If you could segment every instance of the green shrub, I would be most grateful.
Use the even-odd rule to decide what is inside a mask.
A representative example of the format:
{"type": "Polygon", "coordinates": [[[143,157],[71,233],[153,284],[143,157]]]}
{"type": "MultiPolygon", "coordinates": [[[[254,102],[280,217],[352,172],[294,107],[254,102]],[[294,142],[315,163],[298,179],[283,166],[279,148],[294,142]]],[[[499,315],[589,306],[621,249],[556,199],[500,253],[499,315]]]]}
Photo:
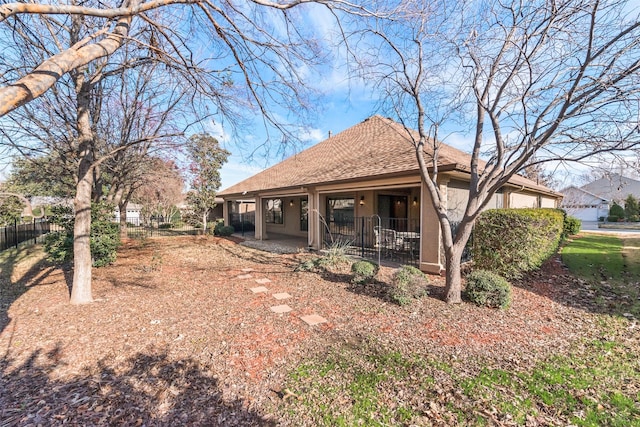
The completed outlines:
{"type": "Polygon", "coordinates": [[[563,238],[568,236],[577,234],[580,230],[581,226],[581,220],[575,217],[571,216],[567,216],[564,218],[563,231],[563,238]]]}
{"type": "Polygon", "coordinates": [[[640,213],[640,209],[638,200],[630,193],[625,200],[625,204],[624,208],[625,216],[630,222],[632,217],[637,217],[640,213]]]}
{"type": "Polygon", "coordinates": [[[378,272],[379,267],[376,263],[369,261],[364,260],[360,260],[352,264],[351,271],[353,275],[352,279],[352,283],[360,284],[364,284],[372,282],[378,272]]]}
{"type": "Polygon", "coordinates": [[[475,270],[466,277],[466,287],[463,295],[470,301],[479,306],[484,306],[488,307],[505,309],[509,307],[511,303],[511,286],[508,281],[499,275],[489,271],[483,270],[475,270]]]}
{"type": "Polygon", "coordinates": [[[61,264],[69,261],[73,259],[73,235],[65,231],[55,232],[47,234],[44,241],[44,249],[47,254],[47,258],[54,263],[61,264]]]}
{"type": "Polygon", "coordinates": [[[92,220],[90,236],[90,244],[93,266],[100,267],[111,264],[116,261],[117,253],[117,249],[120,245],[119,227],[118,224],[111,221],[111,214],[114,210],[106,205],[94,205],[92,208],[92,220]]]}
{"type": "Polygon", "coordinates": [[[604,216],[600,216],[598,219],[598,221],[603,222],[605,221],[605,217],[604,216]]]}
{"type": "Polygon", "coordinates": [[[174,224],[170,223],[163,223],[158,225],[158,229],[172,229],[174,226],[174,224]]]}
{"type": "Polygon", "coordinates": [[[619,217],[614,215],[609,215],[607,218],[607,222],[618,222],[619,217]]]}
{"type": "Polygon", "coordinates": [[[231,236],[234,232],[235,231],[233,226],[224,226],[226,225],[219,226],[217,223],[214,229],[214,234],[220,236],[231,236]]]}
{"type": "Polygon", "coordinates": [[[609,211],[609,216],[611,217],[615,216],[619,219],[621,218],[625,218],[625,212],[623,207],[618,204],[614,202],[609,211]]]}
{"type": "Polygon", "coordinates": [[[415,299],[428,295],[427,286],[429,282],[427,276],[418,269],[411,266],[403,266],[394,272],[391,285],[389,289],[389,296],[391,300],[402,306],[410,304],[415,299]]]}
{"type": "MultiPolygon", "coordinates": [[[[100,267],[113,263],[117,255],[117,249],[120,244],[119,229],[118,224],[112,221],[113,207],[105,203],[92,204],[91,215],[90,247],[93,266],[100,267]]],[[[59,264],[73,259],[73,237],[74,217],[72,207],[62,206],[54,206],[49,221],[62,227],[64,231],[49,234],[45,239],[44,247],[50,260],[59,264]]]]}
{"type": "Polygon", "coordinates": [[[640,215],[632,215],[627,219],[631,222],[639,222],[640,220],[640,215]]]}
{"type": "Polygon", "coordinates": [[[296,267],[294,271],[301,272],[315,272],[319,271],[320,267],[321,267],[320,262],[322,258],[318,257],[314,257],[316,258],[308,259],[303,261],[296,267]]]}
{"type": "Polygon", "coordinates": [[[474,230],[473,249],[473,258],[476,268],[493,271],[509,279],[521,277],[523,273],[537,268],[547,259],[556,252],[562,237],[564,226],[564,212],[556,209],[494,209],[483,212],[477,219],[474,230]]]}

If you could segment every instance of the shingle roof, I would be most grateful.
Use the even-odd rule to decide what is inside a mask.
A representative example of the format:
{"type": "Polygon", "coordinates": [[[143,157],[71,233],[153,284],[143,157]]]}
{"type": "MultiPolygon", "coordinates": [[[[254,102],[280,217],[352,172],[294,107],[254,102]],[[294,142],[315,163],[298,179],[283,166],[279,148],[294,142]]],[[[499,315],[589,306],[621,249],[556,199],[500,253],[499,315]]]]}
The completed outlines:
{"type": "MultiPolygon", "coordinates": [[[[419,169],[411,136],[403,126],[393,120],[376,115],[321,142],[253,176],[218,193],[220,196],[224,196],[270,190],[316,185],[355,179],[380,177],[395,174],[418,174],[419,169]]],[[[470,155],[447,145],[441,144],[439,152],[439,164],[441,168],[468,170],[470,162],[470,155]]],[[[514,176],[512,183],[552,193],[551,190],[523,177],[514,176]]]]}

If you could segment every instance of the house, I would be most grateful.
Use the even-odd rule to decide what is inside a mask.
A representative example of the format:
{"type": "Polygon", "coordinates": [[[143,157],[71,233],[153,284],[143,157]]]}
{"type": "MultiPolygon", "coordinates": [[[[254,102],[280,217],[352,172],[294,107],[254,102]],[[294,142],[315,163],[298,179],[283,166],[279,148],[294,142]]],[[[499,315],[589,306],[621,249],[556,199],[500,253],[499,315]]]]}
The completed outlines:
{"type": "Polygon", "coordinates": [[[617,174],[610,174],[580,187],[570,186],[561,191],[565,196],[560,207],[566,210],[568,214],[576,217],[584,221],[598,221],[600,217],[604,217],[608,216],[610,206],[614,203],[624,206],[624,202],[628,195],[632,195],[636,198],[640,198],[640,181],[617,174]]]}
{"type": "Polygon", "coordinates": [[[571,186],[561,190],[564,197],[560,206],[567,214],[575,217],[583,221],[596,221],[601,217],[607,217],[609,212],[610,206],[612,204],[611,200],[592,193],[582,188],[571,186]]]}
{"type": "MultiPolygon", "coordinates": [[[[431,203],[428,190],[422,180],[410,136],[403,126],[387,118],[373,116],[217,194],[226,201],[223,207],[226,224],[237,214],[237,201],[252,198],[255,202],[255,239],[279,238],[283,236],[297,236],[304,239],[310,249],[324,249],[333,242],[345,242],[359,255],[372,257],[381,256],[416,265],[425,272],[442,273],[444,261],[441,244],[439,223],[431,203]]],[[[467,200],[470,156],[461,151],[442,144],[440,151],[439,181],[440,189],[446,196],[450,216],[453,220],[460,219],[467,200]]],[[[557,207],[561,197],[559,193],[520,176],[515,177],[492,197],[487,208],[526,207],[557,207]]]]}
{"type": "MultiPolygon", "coordinates": [[[[137,226],[141,224],[142,219],[141,214],[143,207],[142,205],[137,203],[129,202],[126,206],[126,221],[137,226]]],[[[114,221],[119,223],[120,219],[120,211],[117,205],[114,210],[114,221]]]]}

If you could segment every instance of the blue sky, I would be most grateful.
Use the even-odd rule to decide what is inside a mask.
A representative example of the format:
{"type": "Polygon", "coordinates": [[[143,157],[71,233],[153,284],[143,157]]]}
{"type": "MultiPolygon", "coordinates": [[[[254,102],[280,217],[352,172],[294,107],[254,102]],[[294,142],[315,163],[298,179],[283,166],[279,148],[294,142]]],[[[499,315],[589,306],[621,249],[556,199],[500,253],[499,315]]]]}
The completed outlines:
{"type": "MultiPolygon", "coordinates": [[[[301,138],[301,144],[297,147],[299,151],[327,138],[330,131],[335,134],[348,128],[375,114],[385,115],[385,112],[376,109],[377,104],[376,93],[363,82],[355,78],[349,79],[340,65],[343,61],[343,52],[334,52],[333,64],[329,64],[323,72],[315,74],[310,70],[306,76],[318,90],[322,91],[324,95],[318,107],[318,112],[312,126],[301,138]]],[[[209,131],[221,141],[232,154],[228,162],[221,170],[222,182],[222,190],[280,161],[293,153],[290,149],[286,155],[253,156],[250,160],[246,158],[251,148],[251,141],[264,141],[264,134],[259,125],[242,135],[236,135],[239,139],[249,143],[241,150],[226,133],[224,127],[216,123],[211,125],[209,131]]],[[[325,9],[314,5],[313,13],[306,14],[305,18],[319,36],[330,40],[335,37],[335,22],[325,9]]],[[[555,165],[550,164],[546,170],[553,172],[559,181],[556,187],[561,188],[579,181],[580,176],[590,172],[589,164],[555,165]]],[[[472,147],[472,135],[456,132],[460,129],[450,128],[442,130],[441,135],[446,135],[445,143],[466,152],[472,147]]],[[[631,0],[626,7],[630,12],[636,12],[640,4],[640,0],[631,0]]],[[[601,160],[593,159],[593,166],[598,165],[601,160]]]]}
{"type": "MultiPolygon", "coordinates": [[[[321,100],[317,105],[317,113],[311,127],[300,136],[301,142],[294,151],[300,151],[327,138],[330,131],[335,134],[356,124],[374,114],[383,114],[385,112],[376,110],[377,101],[375,92],[366,86],[364,82],[354,78],[349,78],[343,67],[339,66],[343,61],[344,52],[334,51],[332,61],[321,70],[308,70],[305,74],[309,82],[317,89],[323,93],[321,100]]],[[[210,122],[206,130],[215,136],[233,154],[221,170],[222,182],[221,190],[228,187],[272,165],[293,154],[294,150],[289,149],[284,156],[280,153],[267,155],[259,154],[249,158],[251,151],[265,140],[266,133],[257,119],[256,125],[243,130],[233,138],[229,136],[230,129],[226,129],[222,122],[210,122]]],[[[304,17],[310,28],[321,37],[330,41],[336,37],[335,21],[325,8],[314,5],[308,5],[304,17]]],[[[447,135],[446,143],[467,152],[471,146],[470,135],[455,133],[447,135]]],[[[584,171],[583,167],[569,173],[576,175],[584,171]]],[[[640,0],[630,2],[632,8],[638,7],[640,0]]],[[[0,179],[2,179],[4,165],[0,164],[0,179]]],[[[0,153],[0,163],[8,157],[0,153]]],[[[278,137],[273,135],[275,141],[278,137]]]]}

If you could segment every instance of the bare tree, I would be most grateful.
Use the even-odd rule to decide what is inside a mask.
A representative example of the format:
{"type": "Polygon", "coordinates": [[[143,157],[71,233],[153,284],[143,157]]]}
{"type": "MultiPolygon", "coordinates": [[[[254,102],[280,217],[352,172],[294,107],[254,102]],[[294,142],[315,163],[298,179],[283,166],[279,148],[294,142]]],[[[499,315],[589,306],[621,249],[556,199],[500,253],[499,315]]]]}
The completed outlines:
{"type": "Polygon", "coordinates": [[[178,168],[174,162],[157,157],[149,157],[145,163],[146,166],[142,172],[131,196],[132,201],[141,205],[144,223],[146,223],[152,215],[161,215],[165,218],[172,218],[175,213],[174,209],[177,204],[184,200],[184,196],[183,192],[184,186],[184,180],[178,168]]]}
{"type": "Polygon", "coordinates": [[[476,219],[496,191],[524,167],[551,161],[578,162],[597,154],[635,149],[640,141],[638,123],[640,98],[640,21],[623,2],[602,2],[595,0],[563,0],[559,1],[471,2],[407,1],[393,10],[394,20],[373,20],[366,30],[356,33],[365,74],[384,92],[384,106],[402,122],[412,136],[422,175],[439,219],[446,262],[446,300],[451,303],[461,302],[461,256],[476,219]],[[468,201],[455,233],[446,208],[446,194],[441,193],[439,164],[441,144],[452,124],[471,133],[468,170],[469,186],[468,201]]]}
{"type": "MultiPolygon", "coordinates": [[[[251,0],[241,4],[223,1],[169,0],[127,0],[119,6],[114,2],[88,2],[59,5],[32,3],[13,3],[0,6],[0,23],[6,37],[1,37],[4,56],[0,68],[4,86],[0,88],[0,117],[25,105],[49,92],[56,101],[60,92],[64,92],[69,100],[66,109],[56,109],[61,126],[55,127],[58,139],[70,141],[72,149],[60,153],[72,160],[76,180],[74,246],[74,284],[71,297],[72,303],[91,302],[91,269],[89,245],[91,188],[103,161],[121,150],[117,149],[98,158],[95,125],[100,114],[94,91],[109,73],[109,65],[117,65],[124,69],[137,66],[137,62],[161,63],[178,76],[190,94],[189,102],[200,107],[197,119],[213,113],[239,124],[251,109],[260,113],[266,124],[286,134],[287,127],[273,104],[301,114],[314,104],[307,102],[303,71],[316,64],[321,56],[318,45],[301,20],[297,19],[294,7],[307,3],[325,5],[333,13],[334,7],[358,12],[362,9],[342,0],[324,1],[293,0],[286,2],[272,2],[265,0],[251,0]],[[133,63],[117,53],[128,44],[146,50],[148,55],[136,57],[133,63]],[[14,67],[15,60],[23,60],[23,66],[14,67]]],[[[37,124],[39,137],[53,129],[34,115],[29,119],[37,124]]],[[[15,134],[3,128],[5,139],[14,141],[15,134]]]]}

